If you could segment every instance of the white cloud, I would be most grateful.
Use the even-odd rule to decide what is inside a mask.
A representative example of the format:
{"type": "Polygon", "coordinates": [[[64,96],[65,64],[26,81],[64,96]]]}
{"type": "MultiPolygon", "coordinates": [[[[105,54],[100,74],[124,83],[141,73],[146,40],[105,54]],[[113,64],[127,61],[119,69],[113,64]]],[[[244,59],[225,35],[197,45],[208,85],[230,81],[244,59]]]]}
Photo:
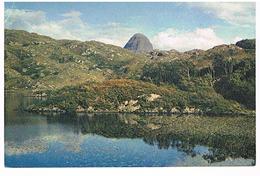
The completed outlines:
{"type": "Polygon", "coordinates": [[[229,23],[234,25],[238,25],[247,27],[253,25],[255,25],[255,3],[253,2],[205,2],[203,3],[190,3],[191,6],[194,6],[200,8],[206,12],[214,15],[218,18],[224,20],[229,23]]]}
{"type": "Polygon", "coordinates": [[[237,36],[233,39],[232,43],[235,43],[241,40],[243,40],[243,38],[238,36],[237,36]]]}
{"type": "Polygon", "coordinates": [[[24,28],[22,29],[30,29],[31,26],[38,25],[45,22],[46,21],[45,12],[41,11],[20,10],[17,9],[6,9],[5,12],[5,27],[10,27],[18,29],[24,28]]]}
{"type": "Polygon", "coordinates": [[[81,12],[77,11],[70,11],[70,12],[63,14],[62,15],[62,16],[67,17],[80,17],[81,16],[81,12]]]}
{"type": "MultiPolygon", "coordinates": [[[[95,40],[123,47],[125,44],[133,34],[139,32],[138,29],[132,28],[116,22],[110,22],[94,27],[82,20],[80,11],[71,11],[60,15],[62,18],[58,20],[52,20],[48,19],[45,12],[41,11],[32,11],[21,9],[5,9],[5,28],[12,29],[20,29],[49,36],[56,39],[71,39],[84,41],[89,40],[95,40]]],[[[222,39],[217,36],[213,28],[199,28],[193,31],[180,31],[171,28],[160,32],[153,36],[151,40],[155,48],[167,50],[172,49],[176,49],[180,51],[190,50],[195,48],[202,49],[207,49],[217,45],[225,43],[222,39]]],[[[242,22],[234,17],[236,13],[234,12],[241,12],[241,6],[235,6],[234,9],[227,5],[215,6],[211,3],[208,5],[204,3],[203,7],[212,10],[211,11],[218,11],[220,17],[232,20],[238,22],[242,22]],[[222,12],[215,7],[220,7],[221,10],[230,8],[232,12],[222,12]]]]}
{"type": "Polygon", "coordinates": [[[27,140],[19,142],[15,141],[6,141],[5,144],[5,154],[10,156],[11,155],[31,154],[32,153],[43,153],[47,151],[50,145],[50,143],[54,142],[58,142],[64,146],[65,147],[61,149],[63,150],[65,149],[65,150],[76,153],[81,151],[81,146],[84,141],[86,141],[89,136],[89,135],[80,136],[72,133],[63,133],[62,135],[58,134],[46,135],[41,136],[41,135],[34,138],[31,138],[27,140]]]}
{"type": "Polygon", "coordinates": [[[100,41],[102,42],[119,46],[121,46],[123,47],[129,39],[135,32],[136,34],[137,29],[131,28],[127,26],[122,25],[124,24],[117,23],[111,22],[113,23],[108,23],[102,26],[98,27],[99,29],[97,32],[97,36],[94,37],[97,37],[92,39],[100,41]]]}
{"type": "Polygon", "coordinates": [[[214,46],[225,43],[224,42],[224,41],[216,35],[213,29],[209,28],[199,28],[194,31],[188,32],[184,32],[175,30],[175,29],[170,28],[166,30],[159,33],[152,38],[152,43],[154,44],[154,48],[170,50],[171,49],[175,49],[181,51],[185,51],[193,49],[208,49],[214,46]]]}
{"type": "Polygon", "coordinates": [[[60,20],[48,20],[44,11],[32,11],[21,9],[5,9],[5,28],[12,29],[18,29],[25,30],[30,32],[34,32],[52,37],[56,39],[72,39],[84,41],[89,40],[95,40],[119,46],[124,46],[124,45],[130,37],[136,30],[123,25],[119,23],[111,22],[99,26],[94,28],[90,26],[85,22],[81,18],[81,13],[77,11],[71,11],[60,15],[64,18],[60,20]]]}

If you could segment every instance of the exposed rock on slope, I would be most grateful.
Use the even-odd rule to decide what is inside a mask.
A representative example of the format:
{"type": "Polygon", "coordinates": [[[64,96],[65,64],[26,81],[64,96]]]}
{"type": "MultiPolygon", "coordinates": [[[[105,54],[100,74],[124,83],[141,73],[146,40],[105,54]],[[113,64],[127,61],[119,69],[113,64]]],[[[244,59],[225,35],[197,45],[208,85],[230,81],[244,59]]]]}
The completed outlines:
{"type": "Polygon", "coordinates": [[[153,47],[151,43],[148,38],[144,35],[139,33],[135,33],[137,34],[134,34],[126,44],[124,47],[125,48],[138,53],[143,52],[149,52],[153,50],[153,47]]]}

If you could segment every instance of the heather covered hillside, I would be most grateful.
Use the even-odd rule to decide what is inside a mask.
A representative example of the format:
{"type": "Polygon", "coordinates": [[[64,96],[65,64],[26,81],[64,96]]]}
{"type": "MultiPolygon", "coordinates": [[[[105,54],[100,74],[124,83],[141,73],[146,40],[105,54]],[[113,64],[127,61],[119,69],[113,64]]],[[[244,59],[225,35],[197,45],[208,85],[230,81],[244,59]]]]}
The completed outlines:
{"type": "Polygon", "coordinates": [[[204,51],[195,49],[190,51],[182,52],[173,49],[168,51],[155,50],[143,52],[137,52],[119,47],[95,41],[56,40],[49,37],[23,31],[5,29],[5,89],[9,91],[27,91],[34,95],[40,96],[47,96],[47,99],[29,107],[29,111],[50,111],[107,112],[111,111],[122,112],[151,112],[186,113],[251,113],[255,108],[255,40],[243,40],[231,45],[220,45],[204,51]]]}

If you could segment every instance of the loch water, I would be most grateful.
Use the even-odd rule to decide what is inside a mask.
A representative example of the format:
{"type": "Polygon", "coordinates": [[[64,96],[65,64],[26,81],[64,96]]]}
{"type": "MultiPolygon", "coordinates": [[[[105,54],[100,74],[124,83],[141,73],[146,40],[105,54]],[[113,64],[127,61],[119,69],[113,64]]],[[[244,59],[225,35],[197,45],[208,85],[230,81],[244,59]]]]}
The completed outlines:
{"type": "MultiPolygon", "coordinates": [[[[28,97],[23,94],[5,93],[5,166],[8,167],[148,167],[189,166],[250,166],[255,164],[255,144],[254,137],[250,138],[237,138],[234,136],[217,135],[213,134],[204,135],[178,134],[171,124],[175,122],[177,118],[187,118],[174,115],[168,116],[155,116],[131,114],[59,114],[52,113],[44,114],[28,113],[22,109],[32,103],[39,100],[32,97],[28,97]]],[[[239,118],[237,117],[217,117],[220,118],[239,118]]],[[[188,117],[198,119],[200,117],[188,117]]],[[[211,119],[215,117],[205,117],[211,119]]],[[[180,124],[185,127],[185,123],[180,124]]],[[[236,128],[243,128],[239,126],[236,128]]]]}

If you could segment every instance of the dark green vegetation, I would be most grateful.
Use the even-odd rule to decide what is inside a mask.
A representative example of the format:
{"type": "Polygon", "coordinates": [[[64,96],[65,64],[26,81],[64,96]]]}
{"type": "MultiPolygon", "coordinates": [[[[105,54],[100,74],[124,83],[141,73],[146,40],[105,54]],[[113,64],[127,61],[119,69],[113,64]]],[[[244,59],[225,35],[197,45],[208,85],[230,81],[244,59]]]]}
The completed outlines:
{"type": "Polygon", "coordinates": [[[246,113],[247,111],[236,102],[226,100],[220,95],[213,91],[213,88],[205,90],[202,92],[197,92],[183,91],[168,85],[158,86],[154,84],[145,82],[125,79],[120,79],[116,80],[108,80],[101,83],[91,83],[79,86],[67,87],[53,91],[44,91],[49,95],[48,99],[30,106],[28,110],[37,111],[60,111],[64,110],[69,111],[74,111],[105,112],[113,111],[116,112],[152,112],[175,113],[212,113],[216,114],[221,113],[221,114],[230,113],[246,113]]]}
{"type": "Polygon", "coordinates": [[[5,30],[5,90],[28,90],[34,92],[34,95],[47,95],[47,99],[30,106],[28,110],[35,111],[76,111],[80,112],[87,111],[145,112],[186,113],[212,113],[216,114],[247,113],[254,111],[255,105],[255,40],[243,40],[234,45],[220,45],[206,51],[200,50],[194,50],[185,52],[169,51],[154,51],[144,54],[136,54],[122,48],[93,41],[85,42],[65,40],[55,40],[48,37],[22,31],[12,30],[5,30]]]}
{"type": "Polygon", "coordinates": [[[239,41],[235,44],[238,46],[245,49],[255,49],[255,40],[252,39],[248,40],[250,39],[247,39],[239,41]]]}

